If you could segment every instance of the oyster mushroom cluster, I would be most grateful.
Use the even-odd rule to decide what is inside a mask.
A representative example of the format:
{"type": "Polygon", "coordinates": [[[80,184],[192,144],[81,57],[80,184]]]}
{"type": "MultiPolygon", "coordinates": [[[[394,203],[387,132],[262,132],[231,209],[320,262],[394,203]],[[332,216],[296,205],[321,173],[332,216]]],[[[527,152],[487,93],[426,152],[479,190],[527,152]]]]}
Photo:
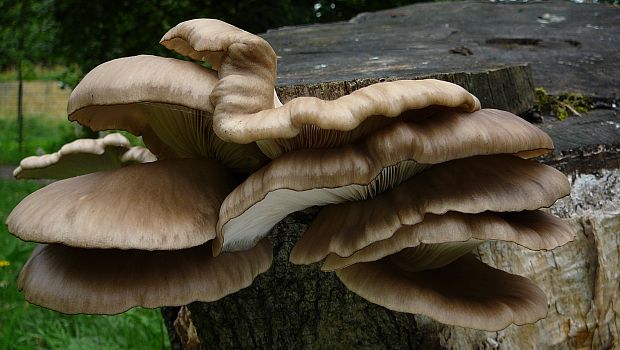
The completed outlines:
{"type": "Polygon", "coordinates": [[[314,206],[325,206],[296,244],[289,259],[297,265],[323,262],[322,269],[334,272],[347,287],[369,301],[397,311],[426,314],[444,323],[489,330],[537,321],[547,313],[545,294],[528,279],[499,271],[480,262],[471,252],[485,240],[506,240],[534,250],[549,250],[571,241],[575,235],[565,223],[540,209],[569,194],[569,183],[559,171],[531,159],[554,149],[549,136],[515,115],[499,110],[481,109],[478,99],[457,85],[437,80],[401,81],[374,84],[332,101],[303,96],[281,105],[275,92],[276,54],[265,40],[218,20],[198,19],[180,23],[163,36],[162,45],[194,60],[209,62],[211,69],[192,62],[152,56],[125,57],[104,63],[89,72],[71,94],[68,107],[69,119],[95,130],[122,129],[142,137],[148,150],[132,151],[119,134],[99,140],[78,140],[52,155],[25,159],[15,173],[19,177],[64,178],[26,197],[6,219],[10,232],[23,239],[46,244],[37,248],[19,276],[19,284],[28,301],[66,313],[117,313],[135,306],[153,307],[219,299],[248,285],[271,265],[271,248],[266,236],[273,226],[291,212],[314,206]]]}

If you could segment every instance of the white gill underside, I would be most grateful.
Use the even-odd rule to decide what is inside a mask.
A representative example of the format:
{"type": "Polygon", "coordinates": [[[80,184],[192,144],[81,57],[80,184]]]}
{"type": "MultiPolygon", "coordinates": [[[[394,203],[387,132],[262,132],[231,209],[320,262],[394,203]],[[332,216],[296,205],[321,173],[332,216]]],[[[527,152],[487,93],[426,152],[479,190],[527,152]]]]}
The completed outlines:
{"type": "Polygon", "coordinates": [[[234,251],[251,249],[260,239],[266,236],[273,226],[289,214],[313,206],[319,206],[354,201],[365,200],[373,197],[405,181],[430,166],[409,160],[385,168],[371,180],[368,185],[353,184],[335,188],[318,188],[301,191],[297,191],[289,189],[280,189],[270,192],[260,201],[255,204],[239,216],[232,219],[225,224],[222,229],[224,237],[223,251],[234,251]]]}

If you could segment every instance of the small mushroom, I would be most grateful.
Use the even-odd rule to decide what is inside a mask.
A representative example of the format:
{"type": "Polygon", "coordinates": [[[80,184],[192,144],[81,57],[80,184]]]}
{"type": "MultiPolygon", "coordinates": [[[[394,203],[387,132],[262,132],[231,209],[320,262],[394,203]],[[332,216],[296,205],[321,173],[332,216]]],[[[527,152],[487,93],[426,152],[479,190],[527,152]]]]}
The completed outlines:
{"type": "Polygon", "coordinates": [[[473,255],[468,254],[441,268],[423,270],[407,271],[406,264],[400,263],[399,258],[391,256],[375,262],[361,263],[336,271],[337,276],[349,289],[370,302],[384,306],[391,310],[426,315],[442,323],[490,331],[500,330],[512,324],[519,325],[536,322],[547,314],[547,300],[543,292],[533,283],[526,278],[510,274],[493,268],[477,260],[473,255]]]}
{"type": "Polygon", "coordinates": [[[273,225],[292,212],[316,205],[324,205],[372,197],[402,182],[431,165],[454,159],[481,154],[513,153],[528,157],[542,154],[553,148],[552,142],[546,134],[523,120],[507,112],[492,110],[482,110],[472,113],[461,113],[449,111],[425,119],[408,122],[398,122],[376,132],[361,143],[323,150],[301,150],[285,154],[253,174],[227,196],[221,207],[217,242],[214,246],[217,253],[222,245],[224,250],[247,249],[263,237],[273,225]]]}
{"type": "Polygon", "coordinates": [[[194,301],[214,301],[250,285],[256,276],[269,268],[272,258],[271,243],[266,239],[251,250],[224,254],[217,257],[212,257],[210,244],[174,251],[156,251],[74,248],[59,244],[38,245],[19,275],[18,286],[29,302],[64,313],[116,314],[137,306],[152,308],[164,306],[176,306],[188,304],[194,301]]]}
{"type": "Polygon", "coordinates": [[[20,202],[7,219],[8,230],[23,240],[45,243],[57,243],[84,248],[109,248],[155,250],[171,250],[193,247],[214,239],[220,204],[234,185],[229,172],[216,161],[205,159],[169,159],[154,162],[127,166],[119,169],[88,174],[55,182],[33,193],[20,202]]]}
{"type": "Polygon", "coordinates": [[[40,156],[33,156],[23,159],[13,173],[14,177],[18,179],[63,179],[99,171],[115,169],[125,165],[156,161],[155,156],[143,147],[131,147],[129,142],[121,133],[113,133],[99,139],[79,139],[65,145],[57,152],[40,156]]]}

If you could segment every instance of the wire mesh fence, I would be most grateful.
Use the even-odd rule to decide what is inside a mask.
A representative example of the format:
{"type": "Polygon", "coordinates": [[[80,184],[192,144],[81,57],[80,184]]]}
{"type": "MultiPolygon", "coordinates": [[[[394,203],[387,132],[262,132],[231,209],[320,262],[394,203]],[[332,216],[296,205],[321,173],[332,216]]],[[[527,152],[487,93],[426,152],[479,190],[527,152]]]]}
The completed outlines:
{"type": "MultiPolygon", "coordinates": [[[[59,83],[55,81],[25,81],[23,84],[23,112],[25,116],[42,116],[58,118],[66,118],[66,108],[70,90],[61,88],[59,83]]],[[[15,117],[17,114],[18,81],[13,82],[4,82],[0,83],[0,118],[15,117]]]]}

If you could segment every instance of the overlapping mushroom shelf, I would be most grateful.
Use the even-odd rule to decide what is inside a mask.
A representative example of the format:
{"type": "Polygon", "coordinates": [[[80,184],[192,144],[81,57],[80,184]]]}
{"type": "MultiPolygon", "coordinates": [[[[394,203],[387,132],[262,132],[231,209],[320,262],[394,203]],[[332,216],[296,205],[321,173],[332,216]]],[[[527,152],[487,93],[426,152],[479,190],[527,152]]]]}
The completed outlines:
{"type": "Polygon", "coordinates": [[[220,211],[216,249],[221,245],[224,250],[246,249],[266,235],[273,225],[292,212],[316,205],[323,205],[355,200],[363,200],[376,195],[408,179],[429,166],[451,160],[483,154],[515,154],[525,157],[542,154],[554,147],[546,134],[523,120],[507,112],[495,110],[484,110],[468,113],[448,109],[411,119],[393,119],[393,123],[376,131],[360,142],[335,148],[298,150],[284,154],[253,174],[226,197],[220,211]]]}
{"type": "MultiPolygon", "coordinates": [[[[10,231],[23,240],[47,243],[37,248],[21,271],[18,283],[28,301],[65,313],[88,313],[115,314],[136,306],[155,307],[186,304],[195,301],[213,301],[247,287],[257,275],[267,270],[271,264],[271,245],[267,239],[249,250],[213,257],[210,241],[214,238],[220,204],[235,183],[229,171],[216,161],[207,159],[168,159],[140,164],[129,165],[113,170],[95,172],[55,182],[29,195],[12,212],[6,221],[10,231]]],[[[50,169],[41,167],[39,175],[50,169]]]]}
{"type": "Polygon", "coordinates": [[[213,301],[247,286],[271,265],[271,244],[263,237],[287,214],[312,206],[326,206],[294,247],[289,260],[299,265],[323,262],[322,269],[334,272],[348,288],[369,301],[397,311],[424,314],[445,323],[490,330],[537,321],[546,314],[546,295],[529,280],[484,265],[471,252],[486,240],[506,240],[534,250],[551,250],[573,239],[574,234],[564,222],[540,210],[571,191],[563,174],[532,159],[554,149],[548,135],[511,113],[481,108],[479,100],[458,85],[436,80],[402,81],[375,84],[330,102],[303,96],[282,105],[275,94],[276,54],[265,40],[218,20],[198,19],[181,23],[164,35],[161,44],[192,59],[210,63],[210,69],[196,63],[152,56],[134,56],[103,63],[87,74],[73,92],[68,105],[69,118],[95,130],[122,129],[142,137],[148,149],[131,148],[121,135],[111,135],[99,140],[79,140],[50,155],[25,159],[16,171],[16,177],[62,179],[26,197],[6,219],[10,232],[23,239],[47,244],[38,246],[20,274],[19,285],[30,302],[67,313],[118,313],[135,306],[153,307],[185,304],[196,300],[213,301]]]}
{"type": "Polygon", "coordinates": [[[546,315],[547,305],[544,293],[530,281],[486,266],[468,254],[486,240],[500,240],[514,242],[530,249],[543,250],[553,249],[575,239],[572,229],[563,221],[538,209],[552,205],[557,199],[569,194],[570,188],[564,175],[551,167],[511,154],[477,156],[449,161],[432,166],[392,189],[371,199],[329,205],[325,207],[293,248],[290,259],[295,264],[309,264],[325,260],[323,270],[335,270],[337,275],[348,288],[368,300],[396,311],[424,314],[445,323],[487,330],[499,330],[509,325],[535,322],[546,315]]]}

